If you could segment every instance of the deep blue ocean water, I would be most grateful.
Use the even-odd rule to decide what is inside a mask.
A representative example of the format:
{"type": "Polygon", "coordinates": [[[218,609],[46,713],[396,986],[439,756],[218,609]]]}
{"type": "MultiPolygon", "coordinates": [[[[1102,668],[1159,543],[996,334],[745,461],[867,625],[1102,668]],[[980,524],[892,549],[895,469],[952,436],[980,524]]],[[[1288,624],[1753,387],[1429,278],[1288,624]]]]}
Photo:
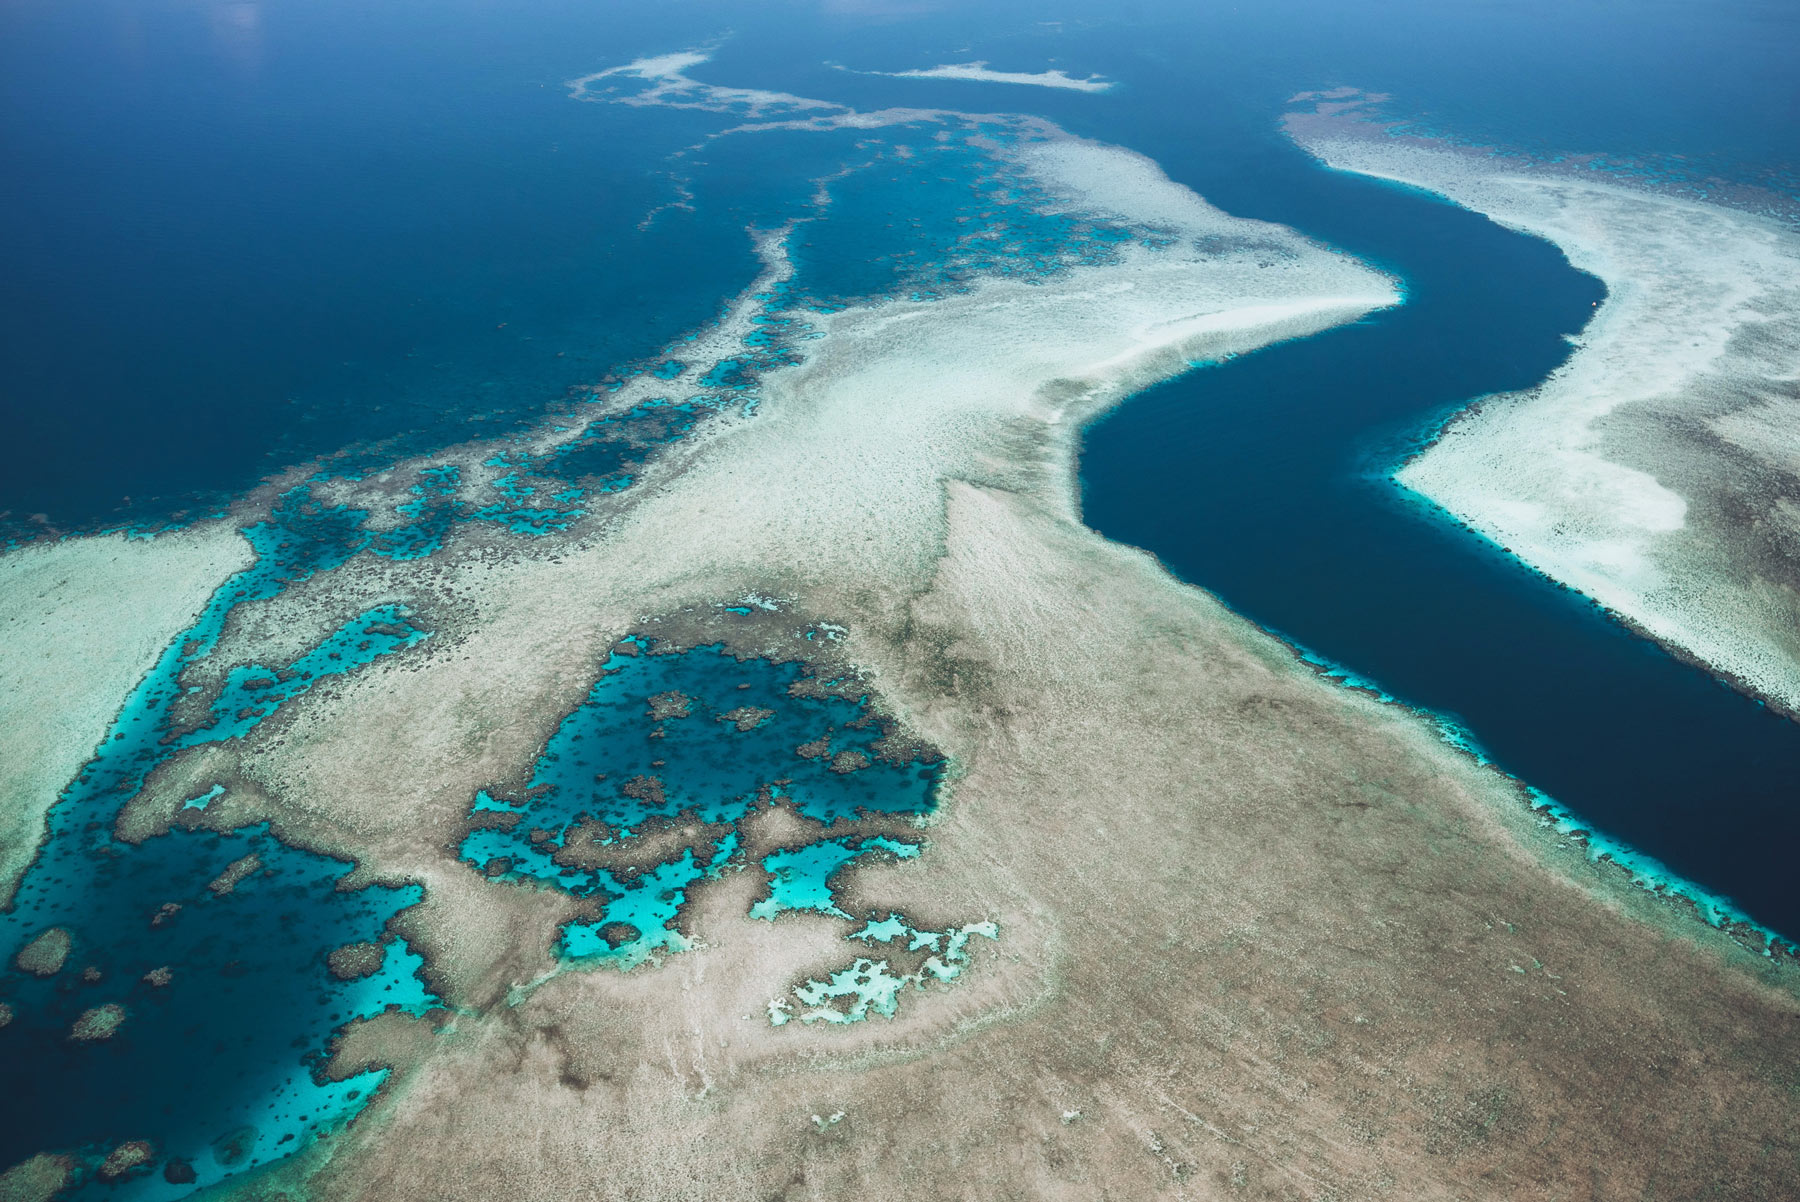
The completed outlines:
{"type": "MultiPolygon", "coordinates": [[[[153,1138],[158,1172],[102,1193],[179,1197],[166,1157],[208,1180],[284,1155],[357,1112],[379,1075],[332,1085],[312,1076],[332,1033],[353,1016],[437,1004],[389,922],[416,890],[334,890],[344,864],[284,847],[267,832],[178,829],[133,848],[107,834],[120,789],[183,744],[235,737],[315,680],[429,638],[398,609],[365,613],[296,664],[238,668],[201,729],[177,730],[168,715],[183,662],[206,651],[232,606],[365,551],[402,559],[431,554],[455,523],[486,520],[526,538],[571,520],[591,491],[628,487],[645,444],[676,437],[783,354],[775,326],[736,363],[659,362],[658,352],[713,317],[757,272],[746,231],[805,214],[812,179],[858,165],[794,246],[796,298],[823,307],[896,290],[931,296],[980,273],[1037,271],[1104,256],[1129,231],[1043,219],[999,201],[980,157],[901,133],[770,134],[694,146],[732,120],[716,113],[573,102],[563,81],[646,54],[713,45],[698,78],[846,102],[1043,114],[1077,133],[1138,149],[1228,212],[1286,223],[1401,277],[1408,303],[1352,326],[1197,371],[1139,396],[1088,430],[1081,465],[1085,517],[1319,658],[1456,724],[1484,753],[1594,826],[1789,935],[1800,934],[1800,899],[1787,853],[1799,835],[1800,723],[1778,718],[1662,652],[1399,492],[1385,473],[1460,401],[1542,378],[1602,293],[1553,249],[1415,192],[1321,170],[1280,138],[1276,122],[1292,92],[1345,84],[1394,93],[1393,109],[1449,134],[1535,153],[1595,150],[1673,177],[1714,175],[1794,194],[1800,177],[1800,19],[1782,3],[1278,3],[1218,12],[1170,4],[958,7],[397,3],[11,1],[0,17],[0,538],[169,520],[217,505],[272,470],[355,446],[359,466],[524,424],[631,363],[670,383],[668,396],[503,479],[489,505],[453,503],[446,476],[422,472],[409,526],[378,534],[296,489],[256,537],[260,554],[128,700],[100,755],[57,810],[52,845],[5,916],[0,1163],[52,1146],[96,1160],[119,1138],[153,1138]],[[1006,70],[1100,72],[1121,82],[1107,95],[854,74],[979,59],[1006,70]],[[68,968],[43,981],[11,967],[12,947],[54,922],[76,931],[68,968]],[[377,976],[345,983],[326,972],[325,952],[357,940],[387,949],[377,976]],[[104,1001],[126,1011],[112,1040],[70,1044],[69,1026],[104,1001]],[[262,865],[230,891],[209,884],[253,849],[262,865]]],[[[657,818],[656,805],[587,783],[658,771],[671,793],[733,822],[752,794],[786,772],[800,727],[865,732],[855,702],[792,698],[793,670],[700,650],[681,657],[618,657],[540,763],[530,796],[473,798],[472,865],[595,898],[594,914],[558,936],[570,964],[627,966],[661,949],[686,886],[737,861],[732,835],[633,877],[570,871],[520,832],[601,816],[617,835],[657,818]],[[644,699],[672,688],[696,698],[695,715],[644,732],[644,699]],[[778,717],[745,732],[715,719],[743,683],[778,717]],[[683,744],[677,769],[638,759],[683,744]]],[[[950,980],[976,924],[934,933],[871,915],[849,968],[795,991],[808,1022],[887,1014],[906,981],[950,980]],[[881,957],[900,943],[943,953],[903,979],[881,957]]],[[[861,854],[920,855],[912,841],[830,833],[767,858],[764,916],[832,908],[831,873],[861,854]]],[[[816,814],[928,811],[935,768],[878,763],[846,776],[808,768],[816,814]]]]}

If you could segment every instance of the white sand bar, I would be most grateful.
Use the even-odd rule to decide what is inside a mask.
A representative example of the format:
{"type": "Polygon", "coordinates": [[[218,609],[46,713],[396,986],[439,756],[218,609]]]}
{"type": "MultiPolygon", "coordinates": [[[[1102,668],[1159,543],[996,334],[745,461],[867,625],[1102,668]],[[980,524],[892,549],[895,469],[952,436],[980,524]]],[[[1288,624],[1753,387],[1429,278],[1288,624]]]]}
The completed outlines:
{"type": "Polygon", "coordinates": [[[1313,137],[1300,130],[1300,143],[1330,166],[1426,188],[1511,228],[1552,241],[1577,268],[1601,278],[1608,292],[1567,363],[1533,390],[1488,398],[1451,424],[1439,442],[1396,474],[1398,479],[1552,578],[1568,583],[1662,642],[1791,711],[1800,711],[1800,323],[1800,235],[1770,220],[1726,208],[1523,167],[1519,163],[1398,139],[1313,137]]]}
{"type": "Polygon", "coordinates": [[[903,596],[929,578],[942,547],[946,479],[1015,487],[1041,470],[1032,450],[1059,464],[1052,477],[1071,482],[1069,424],[1200,361],[1318,332],[1398,301],[1392,281],[1345,255],[1326,250],[1279,226],[1228,216],[1164,175],[1153,161],[1120,148],[1069,139],[1031,145],[1018,153],[1036,179],[1071,208],[1087,214],[1124,214],[1177,233],[1177,243],[1160,249],[1128,248],[1119,263],[1040,282],[990,281],[969,293],[935,301],[896,301],[817,317],[821,338],[807,364],[767,377],[762,416],[737,428],[716,427],[711,454],[696,457],[682,477],[677,511],[666,511],[662,499],[642,502],[625,529],[653,523],[656,559],[738,566],[748,582],[771,564],[788,563],[814,586],[833,580],[881,581],[893,596],[903,596]],[[1232,242],[1225,252],[1194,249],[1207,238],[1232,242]]]}
{"type": "Polygon", "coordinates": [[[135,541],[122,535],[76,539],[23,547],[0,556],[0,831],[0,904],[7,904],[42,841],[46,813],[101,740],[124,699],[166,647],[195,618],[219,583],[250,562],[250,547],[232,528],[212,526],[135,541]]]}
{"type": "Polygon", "coordinates": [[[1059,68],[1036,73],[991,70],[985,60],[960,64],[946,64],[924,69],[914,69],[895,72],[863,72],[897,78],[942,79],[1035,86],[1095,93],[1111,90],[1113,83],[1101,76],[1071,77],[1059,68]]]}

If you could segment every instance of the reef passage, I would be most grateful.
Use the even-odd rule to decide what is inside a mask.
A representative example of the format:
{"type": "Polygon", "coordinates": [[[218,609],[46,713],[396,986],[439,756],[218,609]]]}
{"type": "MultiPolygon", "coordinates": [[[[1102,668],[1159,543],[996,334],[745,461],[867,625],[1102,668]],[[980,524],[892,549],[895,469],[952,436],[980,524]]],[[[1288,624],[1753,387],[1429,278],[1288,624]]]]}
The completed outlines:
{"type": "MultiPolygon", "coordinates": [[[[362,453],[277,474],[230,510],[255,551],[143,683],[66,799],[20,895],[7,1025],[55,1056],[129,1055],[185,981],[309,982],[287,1011],[241,995],[260,1025],[216,1055],[249,1084],[182,1129],[130,1107],[81,1129],[70,1106],[21,1136],[13,1158],[64,1159],[79,1191],[171,1196],[237,1171],[227,1196],[484,1198],[501,1178],[523,1198],[764,1195],[915,1196],[923,1183],[977,1197],[1249,1186],[1274,1196],[1332,1190],[1575,1188],[1597,1160],[1681,1194],[1731,1167],[1773,1181],[1792,1133],[1791,1093],[1766,1065],[1799,1031],[1784,962],[1701,925],[1560,841],[1505,780],[1405,709],[1322,683],[1312,668],[1205,594],[1081,524],[1073,465],[1083,423],[1157,382],[1363,319],[1404,300],[1398,280],[1288,227],[1230,216],[1139,155],[1031,117],[886,108],[707,82],[707,51],[657,53],[571,81],[574,97],[705,123],[705,157],[788,153],[822,169],[745,231],[757,258],[718,318],[571,396],[536,424],[387,461],[362,453]],[[149,956],[162,932],[217,936],[184,958],[149,956]]],[[[707,204],[692,147],[669,159],[667,221],[707,204]]],[[[963,88],[1005,82],[960,71],[856,84],[963,88]]],[[[176,1034],[210,1038],[203,1013],[176,1034]]]]}

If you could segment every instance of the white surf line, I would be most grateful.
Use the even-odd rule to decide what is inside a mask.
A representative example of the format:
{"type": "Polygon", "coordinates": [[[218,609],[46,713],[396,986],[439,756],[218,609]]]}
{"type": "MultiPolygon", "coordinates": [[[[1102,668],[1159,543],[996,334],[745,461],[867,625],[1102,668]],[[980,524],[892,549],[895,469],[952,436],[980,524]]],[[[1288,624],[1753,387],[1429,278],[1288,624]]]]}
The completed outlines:
{"type": "MultiPolygon", "coordinates": [[[[939,110],[889,109],[866,113],[839,103],[768,90],[725,87],[694,80],[686,72],[711,60],[712,47],[645,57],[565,81],[570,98],[586,102],[618,104],[635,107],[661,107],[723,113],[747,120],[708,134],[701,142],[670,155],[671,162],[703,149],[712,140],[739,133],[789,130],[816,132],[837,129],[879,129],[896,125],[976,119],[939,110]]],[[[638,224],[639,231],[650,229],[665,211],[694,211],[692,181],[686,174],[672,169],[668,172],[674,198],[650,209],[638,224]]]]}
{"type": "MultiPolygon", "coordinates": [[[[704,149],[711,141],[741,133],[797,131],[874,130],[914,124],[977,125],[983,123],[1007,123],[1016,130],[1044,136],[1066,137],[1058,127],[1030,114],[893,107],[864,111],[836,102],[773,91],[725,87],[694,80],[685,72],[711,58],[710,47],[642,58],[566,81],[570,98],[593,103],[612,103],[638,107],[661,107],[727,113],[749,120],[710,132],[701,141],[669,156],[674,160],[704,149]]],[[[646,227],[660,211],[692,207],[685,177],[675,176],[677,199],[650,211],[639,228],[646,227]]],[[[1091,81],[1069,80],[1067,86],[1100,91],[1111,84],[1088,87],[1091,81]]]]}
{"type": "Polygon", "coordinates": [[[1367,136],[1307,116],[1289,124],[1297,142],[1330,167],[1415,186],[1558,246],[1574,266],[1601,279],[1609,291],[1567,362],[1533,390],[1484,399],[1449,424],[1436,444],[1397,471],[1394,477],[1545,575],[1570,585],[1640,630],[1794,713],[1800,707],[1800,455],[1800,401],[1793,388],[1800,355],[1800,237],[1774,221],[1724,207],[1403,137],[1367,136]]]}
{"type": "Polygon", "coordinates": [[[944,64],[929,68],[890,72],[867,70],[854,73],[906,79],[943,79],[1033,86],[1090,93],[1102,93],[1112,89],[1116,83],[1099,74],[1092,74],[1084,78],[1071,77],[1059,68],[1036,73],[1000,71],[989,68],[986,59],[960,64],[944,64]]]}

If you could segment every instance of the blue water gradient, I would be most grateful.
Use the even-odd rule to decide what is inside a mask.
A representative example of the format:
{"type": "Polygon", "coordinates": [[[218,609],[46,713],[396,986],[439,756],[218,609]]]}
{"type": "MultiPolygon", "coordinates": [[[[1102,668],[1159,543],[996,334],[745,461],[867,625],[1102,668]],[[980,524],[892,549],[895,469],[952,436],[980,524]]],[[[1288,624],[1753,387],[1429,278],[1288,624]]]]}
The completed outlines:
{"type": "Polygon", "coordinates": [[[1231,209],[1287,221],[1400,273],[1408,282],[1408,303],[1345,328],[1196,372],[1141,395],[1088,429],[1081,464],[1084,519],[1109,536],[1152,549],[1171,570],[1218,593],[1231,607],[1475,737],[1493,762],[1551,797],[1617,848],[1660,862],[1675,893],[1718,895],[1707,911],[1748,916],[1790,938],[1800,933],[1800,902],[1785,850],[1800,833],[1792,782],[1800,777],[1800,727],[1682,663],[1393,484],[1388,474],[1463,400],[1532,385],[1561,362],[1604,291],[1551,248],[1416,191],[1319,169],[1272,143],[1253,172],[1217,176],[1171,137],[1157,146],[1171,170],[1231,209]]]}
{"type": "MultiPolygon", "coordinates": [[[[463,524],[526,540],[572,528],[711,413],[755,413],[757,381],[815,333],[800,316],[883,295],[940,296],[984,273],[1031,277],[1100,261],[1148,231],[1038,214],[1029,186],[942,124],[714,139],[732,115],[572,102],[563,81],[637,56],[715,41],[704,77],[857,105],[1030,112],[1143,153],[1230,213],[1286,223],[1402,278],[1407,304],[1316,338],[1206,366],[1135,399],[1087,431],[1081,471],[1085,516],[1284,636],[1347,684],[1431,713],[1446,737],[1529,782],[1524,803],[1653,887],[1683,894],[1710,920],[1800,932],[1800,897],[1787,855],[1799,833],[1800,729],[1671,658],[1391,485],[1389,470],[1462,401],[1543,378],[1602,294],[1553,249],[1410,190],[1319,170],[1275,132],[1287,95],[1343,83],[1391,93],[1418,126],[1544,156],[1601,150],[1612,170],[1687,189],[1714,178],[1794,195],[1800,138],[1792,8],[1760,3],[1601,3],[1357,6],[1294,0],[1231,8],[995,5],[944,13],[722,4],[665,9],[541,0],[522,6],[281,0],[212,6],[73,2],[1,8],[0,364],[8,437],[0,440],[0,537],[192,518],[281,468],[333,455],[246,533],[257,555],[160,659],[51,816],[51,839],[1,922],[0,1167],[51,1147],[78,1155],[81,1196],[171,1198],[304,1147],[366,1106],[382,1073],[331,1084],[315,1074],[334,1032],[358,1016],[436,1006],[393,922],[417,887],[341,889],[343,862],[285,846],[263,827],[220,833],[199,827],[227,784],[188,800],[171,830],[133,846],[112,835],[119,804],[182,749],[242,737],[321,680],[412,649],[432,636],[397,602],[360,613],[290,663],[233,665],[189,722],[174,713],[235,609],[367,556],[406,561],[435,555],[463,524]],[[715,363],[681,350],[760,269],[747,233],[794,222],[795,280],[771,289],[746,344],[715,363]],[[332,484],[475,438],[494,440],[494,482],[471,486],[444,456],[421,459],[391,521],[324,500],[332,484]],[[1099,71],[1120,83],[1105,95],[855,74],[980,57],[1001,69],[1099,71]],[[12,952],[51,926],[73,933],[69,963],[46,979],[13,967],[12,952]],[[125,1139],[150,1140],[152,1163],[124,1185],[98,1185],[92,1170],[125,1139]],[[324,957],[352,941],[385,949],[374,977],[338,981],[324,957]],[[124,1016],[110,1040],[70,1041],[82,1015],[115,1004],[124,1016]],[[520,436],[549,409],[571,440],[546,453],[520,436]],[[606,398],[646,376],[658,395],[615,413],[606,398]]],[[[897,829],[932,809],[940,766],[910,753],[883,759],[864,698],[808,688],[799,665],[620,647],[515,794],[498,785],[473,797],[462,858],[502,881],[568,892],[589,909],[555,936],[568,971],[629,969],[681,951],[690,894],[724,872],[759,874],[755,921],[844,923],[850,962],[772,1002],[769,1021],[831,1024],[893,1014],[903,991],[953,979],[991,923],[921,931],[902,915],[848,914],[836,875],[859,861],[919,856],[922,839],[846,827],[882,815],[897,829]],[[775,804],[825,824],[813,837],[750,856],[742,826],[775,804]],[[677,822],[710,828],[665,856],[631,854],[677,822]],[[617,867],[582,867],[567,840],[598,830],[617,867]],[[685,717],[652,707],[667,692],[689,698],[685,717]]],[[[958,129],[1003,141],[1012,127],[983,118],[958,129]]]]}

